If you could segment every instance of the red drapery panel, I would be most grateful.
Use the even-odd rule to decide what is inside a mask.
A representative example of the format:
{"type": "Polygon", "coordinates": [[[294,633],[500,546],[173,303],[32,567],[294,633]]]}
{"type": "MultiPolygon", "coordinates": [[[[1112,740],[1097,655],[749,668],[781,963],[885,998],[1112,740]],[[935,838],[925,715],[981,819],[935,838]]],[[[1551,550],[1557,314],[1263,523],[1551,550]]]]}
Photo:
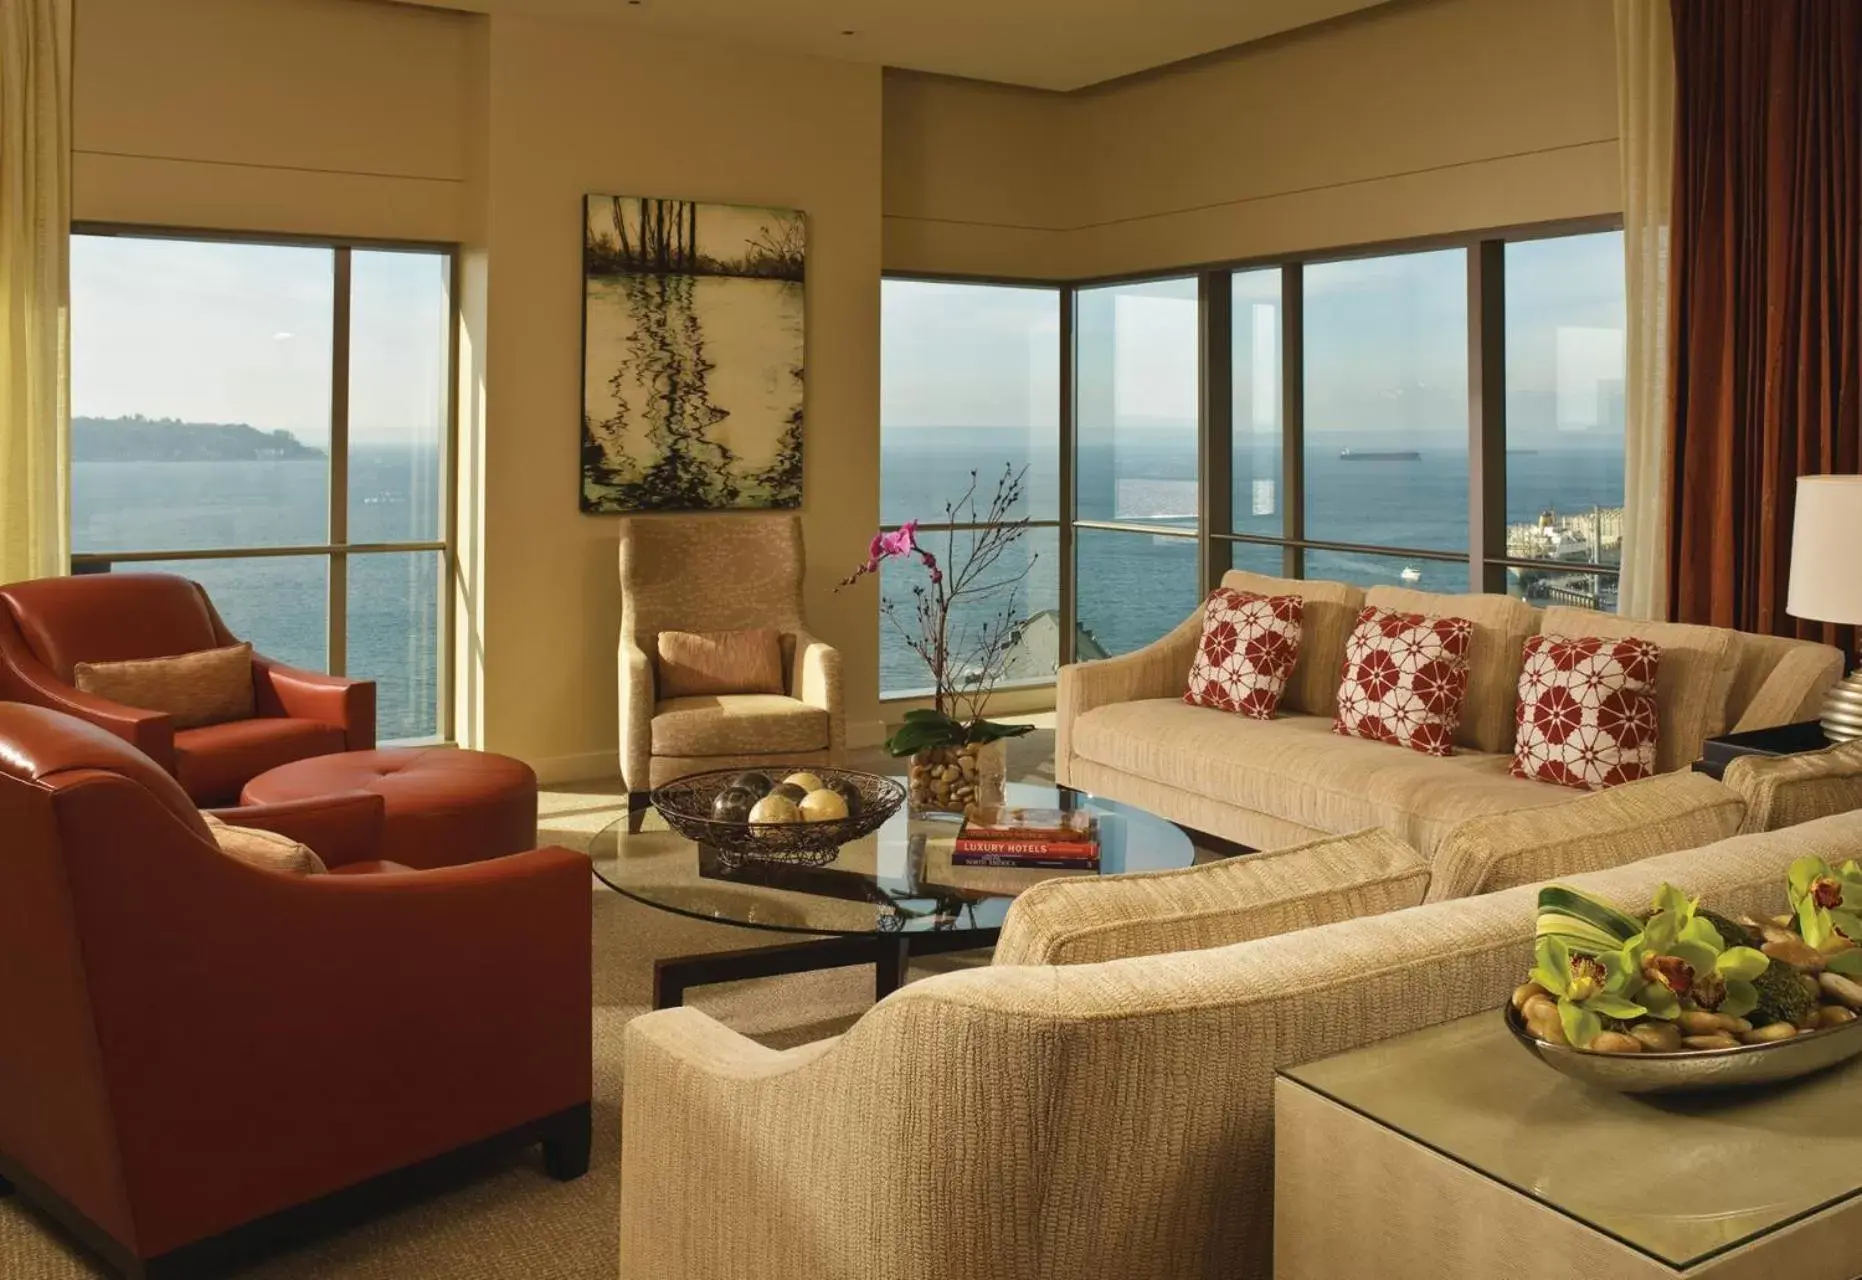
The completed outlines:
{"type": "Polygon", "coordinates": [[[1806,473],[1855,473],[1862,458],[1862,43],[1862,0],[1672,0],[1677,86],[1672,284],[1672,405],[1670,429],[1674,466],[1669,609],[1678,620],[1824,639],[1853,648],[1853,637],[1785,613],[1795,478],[1806,473]]]}

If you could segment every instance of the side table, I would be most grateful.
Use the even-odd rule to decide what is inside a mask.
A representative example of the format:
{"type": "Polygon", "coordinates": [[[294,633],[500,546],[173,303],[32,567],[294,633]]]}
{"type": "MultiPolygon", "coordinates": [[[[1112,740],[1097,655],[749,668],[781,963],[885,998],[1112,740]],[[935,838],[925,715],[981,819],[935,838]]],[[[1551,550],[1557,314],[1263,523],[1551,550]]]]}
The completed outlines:
{"type": "Polygon", "coordinates": [[[1862,1270],[1862,1127],[1845,1120],[1862,1077],[1862,1058],[1795,1082],[1743,1096],[1651,1101],[1594,1089],[1556,1073],[1521,1050],[1493,1010],[1285,1071],[1276,1078],[1275,1280],[1499,1278],[1510,1280],[1777,1280],[1850,1280],[1862,1270]]]}
{"type": "Polygon", "coordinates": [[[1694,763],[1693,769],[1720,781],[1728,764],[1741,755],[1781,756],[1823,750],[1834,745],[1824,734],[1819,721],[1807,721],[1738,733],[1730,733],[1709,739],[1703,744],[1702,758],[1694,763]]]}

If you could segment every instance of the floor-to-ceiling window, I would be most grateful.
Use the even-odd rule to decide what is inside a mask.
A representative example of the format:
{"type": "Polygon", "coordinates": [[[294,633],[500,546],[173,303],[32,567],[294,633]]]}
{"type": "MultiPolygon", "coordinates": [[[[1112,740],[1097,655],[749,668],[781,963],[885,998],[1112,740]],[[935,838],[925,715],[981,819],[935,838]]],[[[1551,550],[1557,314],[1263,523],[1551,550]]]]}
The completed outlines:
{"type": "MultiPolygon", "coordinates": [[[[918,520],[918,539],[943,562],[963,555],[973,535],[966,526],[985,511],[999,483],[1019,483],[1022,495],[1010,514],[1031,522],[1015,554],[1002,560],[982,581],[1005,589],[953,607],[953,622],[968,634],[1005,616],[1015,632],[1000,676],[1006,684],[1051,681],[1063,651],[1061,595],[1060,512],[1061,292],[1059,288],[888,278],[882,287],[881,520],[889,529],[918,520]]],[[[931,685],[925,665],[889,618],[880,617],[880,692],[889,697],[916,696],[931,685]]],[[[913,587],[926,585],[922,565],[898,559],[883,565],[881,595],[909,615],[913,587]]]]}
{"type": "Polygon", "coordinates": [[[1179,623],[1199,600],[1200,463],[1199,458],[1199,280],[1193,276],[1078,289],[1074,300],[1074,572],[1079,658],[1126,653],[1150,643],[1179,623]]]}
{"type": "Polygon", "coordinates": [[[72,531],[74,572],[171,570],[203,583],[231,630],[279,661],[373,679],[378,683],[378,729],[385,739],[438,737],[447,734],[445,664],[451,422],[451,253],[443,248],[263,242],[85,232],[72,241],[72,531]]]}
{"type": "Polygon", "coordinates": [[[1513,242],[1504,247],[1505,499],[1505,577],[1508,591],[1537,603],[1560,602],[1614,611],[1616,598],[1615,574],[1577,566],[1620,566],[1624,503],[1625,293],[1621,231],[1513,242]]]}
{"type": "MultiPolygon", "coordinates": [[[[1054,660],[1122,654],[1149,644],[1183,619],[1225,568],[1442,591],[1508,591],[1532,601],[1614,610],[1623,511],[1624,289],[1622,232],[1592,227],[1524,231],[1203,270],[1193,275],[1050,287],[886,281],[884,316],[884,520],[944,521],[942,502],[975,465],[985,474],[1008,460],[1030,461],[1039,562],[1028,593],[1039,634],[1064,633],[1019,674],[1038,679],[1054,660]]],[[[919,691],[923,672],[896,638],[882,635],[882,693],[919,691]]],[[[890,575],[889,592],[907,589],[902,574],[890,575]]]]}
{"type": "Polygon", "coordinates": [[[1303,272],[1304,534],[1315,546],[1306,552],[1304,576],[1372,585],[1395,584],[1436,591],[1464,591],[1468,588],[1469,504],[1468,325],[1466,254],[1459,249],[1307,264],[1303,272]]]}
{"type": "Polygon", "coordinates": [[[1441,591],[1506,590],[1532,601],[1614,610],[1623,507],[1624,275],[1620,231],[1470,237],[1463,243],[1206,272],[1205,282],[1227,280],[1229,306],[1204,323],[1226,334],[1227,368],[1229,395],[1206,429],[1229,440],[1228,533],[1214,532],[1205,551],[1208,581],[1223,567],[1441,591]]]}

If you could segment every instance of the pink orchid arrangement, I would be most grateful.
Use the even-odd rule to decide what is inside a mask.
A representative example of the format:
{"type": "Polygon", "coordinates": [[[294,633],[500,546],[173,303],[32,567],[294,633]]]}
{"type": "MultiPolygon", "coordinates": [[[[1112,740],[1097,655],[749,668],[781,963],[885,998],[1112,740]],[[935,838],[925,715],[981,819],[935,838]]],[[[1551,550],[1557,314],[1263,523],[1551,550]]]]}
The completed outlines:
{"type": "Polygon", "coordinates": [[[914,519],[870,539],[866,560],[840,584],[844,589],[879,571],[887,560],[915,561],[925,574],[925,581],[911,583],[908,596],[882,596],[881,613],[907,645],[925,661],[933,680],[935,709],[907,713],[907,723],[886,744],[893,755],[909,755],[928,746],[982,742],[1026,732],[1028,727],[995,725],[980,717],[1025,623],[1020,607],[1020,589],[1035,560],[1003,562],[1005,554],[1018,543],[1029,525],[1028,517],[1011,514],[1024,504],[1024,469],[1005,468],[990,499],[979,505],[977,472],[972,471],[968,490],[956,501],[945,504],[946,551],[943,561],[918,543],[919,520],[914,519]]]}
{"type": "Polygon", "coordinates": [[[912,519],[891,532],[882,532],[875,535],[869,544],[867,561],[851,575],[840,583],[841,587],[850,586],[866,575],[877,573],[883,560],[893,558],[906,558],[916,555],[927,570],[932,584],[941,583],[943,574],[933,554],[917,545],[916,536],[919,520],[912,519]]]}

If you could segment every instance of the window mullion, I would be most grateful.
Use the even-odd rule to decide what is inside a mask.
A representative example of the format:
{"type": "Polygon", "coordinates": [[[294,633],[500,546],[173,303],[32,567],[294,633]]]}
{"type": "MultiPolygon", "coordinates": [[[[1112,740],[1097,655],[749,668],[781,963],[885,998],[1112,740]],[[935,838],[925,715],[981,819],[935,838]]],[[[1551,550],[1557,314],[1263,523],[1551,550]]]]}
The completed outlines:
{"type": "Polygon", "coordinates": [[[1468,281],[1469,549],[1470,591],[1504,591],[1504,571],[1488,563],[1506,554],[1506,454],[1504,241],[1484,240],[1468,247],[1468,281]]]}
{"type": "Polygon", "coordinates": [[[1199,351],[1200,395],[1199,432],[1199,563],[1201,567],[1201,593],[1205,595],[1219,585],[1224,573],[1232,566],[1231,543],[1214,539],[1213,533],[1232,531],[1233,373],[1233,345],[1232,280],[1228,270],[1204,271],[1199,282],[1199,351]]]}
{"type": "Polygon", "coordinates": [[[1304,435],[1303,267],[1297,261],[1282,266],[1281,295],[1281,344],[1282,488],[1283,532],[1288,541],[1283,551],[1283,573],[1287,578],[1304,578],[1304,553],[1300,543],[1305,538],[1304,435]]]}
{"type": "Polygon", "coordinates": [[[346,245],[334,249],[334,307],[332,337],[331,418],[329,463],[329,543],[336,548],[327,562],[327,650],[329,671],[339,676],[346,673],[347,554],[349,498],[349,431],[351,251],[346,245]]]}
{"type": "Polygon", "coordinates": [[[1076,430],[1075,409],[1075,290],[1069,285],[1059,290],[1059,397],[1058,448],[1059,456],[1057,506],[1059,521],[1057,536],[1058,561],[1058,599],[1061,624],[1057,662],[1063,666],[1073,662],[1078,623],[1074,524],[1077,514],[1075,507],[1076,430]]]}

